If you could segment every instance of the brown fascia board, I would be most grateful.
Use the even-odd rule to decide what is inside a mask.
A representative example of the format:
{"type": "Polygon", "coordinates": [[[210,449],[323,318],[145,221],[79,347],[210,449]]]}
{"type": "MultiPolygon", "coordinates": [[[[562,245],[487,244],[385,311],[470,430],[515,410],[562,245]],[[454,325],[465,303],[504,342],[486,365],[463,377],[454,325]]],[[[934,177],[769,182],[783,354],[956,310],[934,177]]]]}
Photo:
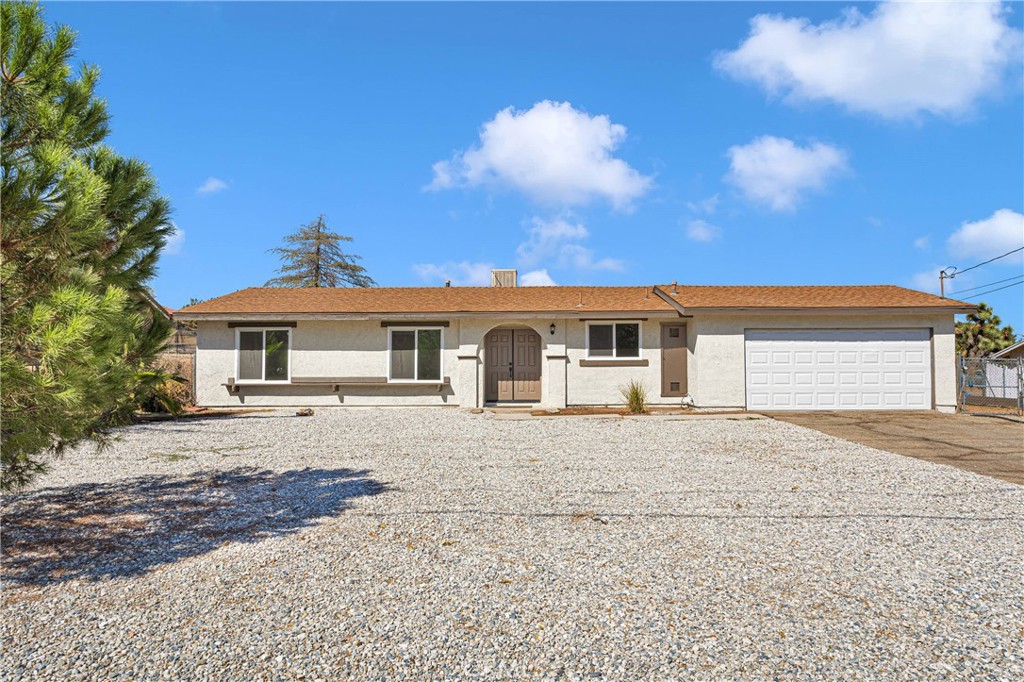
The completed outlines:
{"type": "Polygon", "coordinates": [[[362,312],[340,313],[176,313],[174,318],[181,321],[242,322],[253,320],[267,321],[280,320],[334,320],[379,321],[391,320],[417,322],[435,321],[441,318],[496,318],[505,317],[519,319],[620,319],[635,319],[640,316],[663,317],[676,317],[676,313],[667,309],[650,310],[596,311],[592,310],[572,311],[469,311],[418,313],[366,313],[362,312]]]}
{"type": "Polygon", "coordinates": [[[687,307],[691,317],[693,313],[717,313],[721,314],[738,313],[797,314],[878,314],[883,315],[940,313],[955,314],[965,314],[976,311],[977,307],[971,306],[896,306],[874,307],[742,307],[687,307]]]}

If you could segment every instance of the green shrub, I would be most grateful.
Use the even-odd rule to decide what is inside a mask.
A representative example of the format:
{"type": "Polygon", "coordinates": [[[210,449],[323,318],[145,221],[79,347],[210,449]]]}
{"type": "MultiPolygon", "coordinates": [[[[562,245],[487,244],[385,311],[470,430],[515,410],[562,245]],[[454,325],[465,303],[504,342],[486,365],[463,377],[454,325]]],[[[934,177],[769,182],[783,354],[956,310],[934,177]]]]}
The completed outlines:
{"type": "Polygon", "coordinates": [[[645,414],[648,410],[648,391],[646,386],[643,382],[633,379],[624,388],[620,389],[627,406],[627,409],[630,414],[645,414]]]}

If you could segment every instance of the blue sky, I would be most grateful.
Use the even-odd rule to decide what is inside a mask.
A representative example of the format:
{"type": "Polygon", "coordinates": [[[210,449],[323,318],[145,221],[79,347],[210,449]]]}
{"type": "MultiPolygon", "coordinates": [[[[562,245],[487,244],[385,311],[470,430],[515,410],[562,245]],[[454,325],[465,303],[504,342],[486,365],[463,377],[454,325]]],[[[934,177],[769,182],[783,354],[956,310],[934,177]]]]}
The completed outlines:
{"type": "MultiPolygon", "coordinates": [[[[58,3],[46,5],[47,20],[69,24],[79,32],[78,60],[98,64],[113,120],[110,144],[151,164],[182,233],[162,259],[154,291],[171,308],[267,281],[278,265],[270,250],[289,232],[324,212],[332,228],[355,239],[350,246],[380,285],[479,284],[491,267],[517,267],[527,283],[640,284],[674,281],[698,284],[895,284],[937,290],[937,269],[972,265],[1024,244],[1024,114],[1021,79],[1022,4],[996,4],[692,3],[641,4],[58,3]]],[[[964,274],[951,283],[954,292],[1013,278],[1023,271],[1021,253],[964,274]]],[[[1024,331],[1024,286],[983,295],[1007,322],[1024,331]]]]}

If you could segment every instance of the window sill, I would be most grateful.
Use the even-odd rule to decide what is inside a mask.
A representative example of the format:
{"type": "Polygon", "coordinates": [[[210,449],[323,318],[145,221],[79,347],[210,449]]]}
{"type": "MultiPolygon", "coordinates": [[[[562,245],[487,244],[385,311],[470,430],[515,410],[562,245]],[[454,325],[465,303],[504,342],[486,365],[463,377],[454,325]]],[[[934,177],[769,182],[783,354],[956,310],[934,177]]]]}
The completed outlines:
{"type": "Polygon", "coordinates": [[[588,358],[579,360],[580,367],[595,367],[599,366],[608,367],[644,367],[649,366],[649,360],[645,359],[626,359],[622,358],[594,359],[588,358]]]}

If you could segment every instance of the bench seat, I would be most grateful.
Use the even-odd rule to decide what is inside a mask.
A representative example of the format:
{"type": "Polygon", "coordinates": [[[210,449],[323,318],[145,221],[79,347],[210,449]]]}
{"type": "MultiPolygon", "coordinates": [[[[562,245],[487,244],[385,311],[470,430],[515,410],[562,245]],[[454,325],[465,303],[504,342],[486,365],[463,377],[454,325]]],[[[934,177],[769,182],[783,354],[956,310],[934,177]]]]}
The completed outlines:
{"type": "Polygon", "coordinates": [[[226,383],[221,384],[227,388],[230,394],[238,394],[241,388],[248,386],[269,386],[280,385],[285,386],[308,385],[330,385],[334,393],[340,393],[342,387],[387,386],[396,386],[434,388],[439,392],[451,384],[450,377],[444,377],[442,381],[432,382],[389,382],[387,377],[292,377],[291,382],[257,383],[237,383],[234,377],[229,377],[226,383]]]}

